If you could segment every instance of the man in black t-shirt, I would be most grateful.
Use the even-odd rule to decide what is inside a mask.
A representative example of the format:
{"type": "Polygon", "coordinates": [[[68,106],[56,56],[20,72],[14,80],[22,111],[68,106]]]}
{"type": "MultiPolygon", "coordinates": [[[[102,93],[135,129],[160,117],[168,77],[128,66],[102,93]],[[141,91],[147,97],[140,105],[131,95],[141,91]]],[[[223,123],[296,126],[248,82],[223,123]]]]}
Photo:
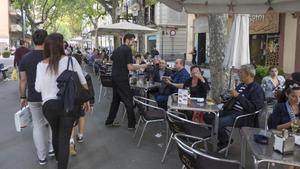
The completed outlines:
{"type": "Polygon", "coordinates": [[[126,34],[124,37],[124,44],[117,48],[113,53],[111,59],[113,60],[112,71],[113,93],[113,97],[111,105],[109,114],[106,121],[105,125],[110,126],[119,126],[119,124],[113,122],[117,114],[119,108],[120,100],[125,104],[128,120],[128,129],[132,131],[135,127],[136,122],[135,117],[133,110],[133,96],[129,84],[129,76],[128,78],[129,71],[137,70],[142,68],[146,68],[147,66],[146,64],[138,65],[133,65],[133,61],[132,52],[130,47],[134,44],[135,38],[134,34],[126,34]]]}
{"type": "Polygon", "coordinates": [[[25,107],[28,103],[32,117],[33,131],[33,137],[35,146],[37,151],[37,155],[39,160],[39,164],[43,165],[47,163],[47,156],[54,156],[54,151],[53,151],[51,131],[50,127],[47,127],[47,122],[43,114],[42,107],[42,101],[41,94],[35,91],[36,69],[39,62],[43,60],[43,55],[44,41],[47,36],[47,31],[43,30],[36,30],[32,36],[33,41],[35,45],[35,49],[23,56],[19,66],[20,76],[20,81],[19,85],[20,93],[20,103],[21,107],[25,107]],[[26,97],[26,87],[27,89],[27,95],[26,97]]]}

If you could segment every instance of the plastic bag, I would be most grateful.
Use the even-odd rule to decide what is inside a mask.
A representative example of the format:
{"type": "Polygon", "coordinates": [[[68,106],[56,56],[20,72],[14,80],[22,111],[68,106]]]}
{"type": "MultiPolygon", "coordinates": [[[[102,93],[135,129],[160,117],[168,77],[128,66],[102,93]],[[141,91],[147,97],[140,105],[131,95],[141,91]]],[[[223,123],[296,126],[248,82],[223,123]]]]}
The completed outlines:
{"type": "Polygon", "coordinates": [[[18,78],[17,73],[17,69],[14,68],[11,74],[11,80],[17,80],[18,78]]]}
{"type": "Polygon", "coordinates": [[[24,107],[26,108],[23,108],[17,112],[15,113],[14,117],[16,130],[17,132],[21,132],[22,129],[27,127],[28,126],[32,123],[32,119],[30,111],[28,106],[24,107]]]}

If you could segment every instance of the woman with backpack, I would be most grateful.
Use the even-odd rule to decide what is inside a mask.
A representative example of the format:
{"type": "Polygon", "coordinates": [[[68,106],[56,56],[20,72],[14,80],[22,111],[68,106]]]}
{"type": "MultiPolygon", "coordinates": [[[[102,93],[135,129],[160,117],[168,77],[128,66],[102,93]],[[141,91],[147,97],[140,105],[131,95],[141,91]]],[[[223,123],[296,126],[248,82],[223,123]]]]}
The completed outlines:
{"type": "MultiPolygon", "coordinates": [[[[43,107],[43,111],[44,115],[48,121],[52,129],[52,133],[53,145],[55,153],[56,160],[58,161],[58,169],[67,169],[69,156],[69,142],[74,122],[76,119],[75,113],[65,111],[64,102],[65,101],[57,97],[59,89],[57,85],[57,78],[68,68],[69,57],[65,56],[64,49],[64,38],[62,34],[56,33],[52,33],[47,37],[45,41],[44,52],[44,59],[37,65],[37,69],[35,85],[35,90],[41,93],[42,97],[43,107]]],[[[88,89],[87,83],[83,74],[80,66],[75,58],[71,58],[72,66],[72,70],[77,73],[80,82],[85,89],[88,89]]],[[[90,107],[89,102],[83,103],[83,108],[86,112],[90,112],[90,107]]]]}

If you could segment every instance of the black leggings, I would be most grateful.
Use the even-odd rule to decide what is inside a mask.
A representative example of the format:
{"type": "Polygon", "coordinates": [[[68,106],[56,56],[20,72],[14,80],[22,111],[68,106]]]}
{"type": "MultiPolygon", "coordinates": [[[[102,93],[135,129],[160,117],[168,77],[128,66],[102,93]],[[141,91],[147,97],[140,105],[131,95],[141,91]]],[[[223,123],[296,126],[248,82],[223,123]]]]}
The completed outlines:
{"type": "Polygon", "coordinates": [[[74,120],[75,122],[75,117],[70,116],[72,115],[67,115],[64,111],[63,106],[63,102],[60,100],[56,100],[52,99],[47,101],[43,104],[43,112],[51,127],[52,131],[52,141],[55,153],[56,159],[58,162],[58,169],[67,169],[68,165],[69,155],[69,142],[73,126],[74,120]]]}

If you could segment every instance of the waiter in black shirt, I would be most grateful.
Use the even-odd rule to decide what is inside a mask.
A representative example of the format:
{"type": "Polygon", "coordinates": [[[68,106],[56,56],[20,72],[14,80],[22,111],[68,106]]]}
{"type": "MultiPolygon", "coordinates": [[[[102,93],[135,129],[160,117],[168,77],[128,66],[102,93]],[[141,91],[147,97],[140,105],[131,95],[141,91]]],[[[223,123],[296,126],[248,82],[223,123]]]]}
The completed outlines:
{"type": "Polygon", "coordinates": [[[106,121],[105,125],[110,126],[119,126],[119,124],[113,122],[117,114],[119,108],[120,100],[125,104],[128,120],[128,129],[131,130],[135,129],[136,120],[135,119],[135,115],[133,111],[133,96],[129,84],[129,76],[128,78],[129,71],[132,71],[147,67],[147,64],[137,65],[133,65],[133,58],[131,48],[135,42],[135,34],[126,34],[124,37],[124,44],[117,48],[113,53],[111,59],[113,60],[112,71],[113,93],[113,97],[111,105],[109,114],[106,121]]]}

